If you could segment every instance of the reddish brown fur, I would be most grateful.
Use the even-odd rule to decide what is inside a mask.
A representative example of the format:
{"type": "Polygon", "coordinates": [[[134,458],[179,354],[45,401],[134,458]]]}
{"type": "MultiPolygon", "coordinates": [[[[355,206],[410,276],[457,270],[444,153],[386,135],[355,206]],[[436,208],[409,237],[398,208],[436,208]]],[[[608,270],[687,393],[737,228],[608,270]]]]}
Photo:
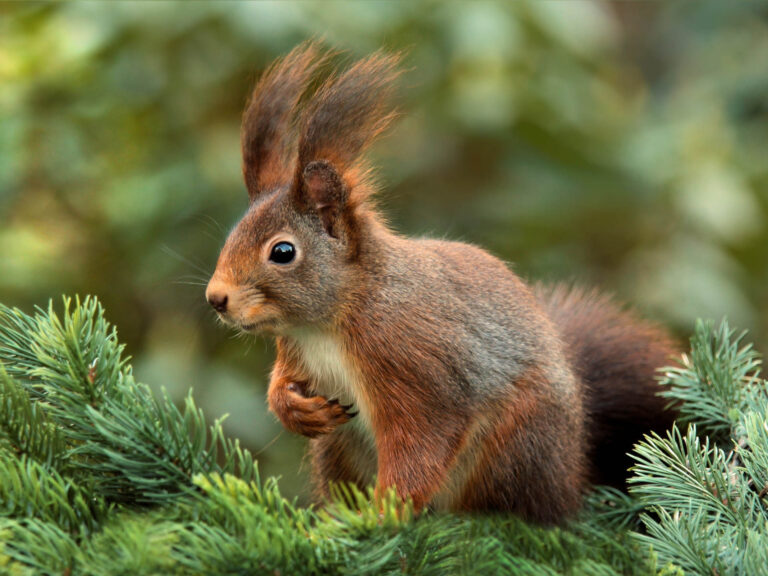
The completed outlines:
{"type": "Polygon", "coordinates": [[[655,369],[667,365],[678,347],[663,329],[620,308],[606,295],[577,288],[541,285],[536,287],[536,293],[549,315],[558,326],[571,364],[585,385],[586,417],[589,422],[589,453],[592,463],[591,482],[624,488],[626,471],[633,462],[627,454],[643,435],[652,431],[662,433],[671,427],[676,414],[675,410],[665,410],[666,401],[655,393],[655,387],[647,385],[656,379],[655,369]]]}
{"type": "Polygon", "coordinates": [[[275,379],[271,385],[268,397],[270,409],[281,418],[283,425],[293,432],[312,438],[332,432],[336,427],[349,421],[350,417],[345,407],[339,404],[337,400],[330,400],[320,396],[306,397],[303,392],[304,388],[301,382],[287,379],[275,379]]]}
{"type": "Polygon", "coordinates": [[[302,370],[296,359],[291,357],[289,348],[283,346],[278,348],[278,356],[272,374],[268,395],[268,403],[270,408],[281,420],[284,426],[293,432],[312,438],[332,432],[336,427],[349,421],[351,416],[347,413],[347,408],[335,400],[330,400],[320,396],[306,397],[310,387],[309,378],[302,370]]]}
{"type": "MultiPolygon", "coordinates": [[[[368,380],[376,383],[368,392],[373,410],[372,423],[378,456],[378,481],[381,486],[396,486],[402,493],[411,497],[417,510],[428,503],[445,477],[446,471],[455,461],[469,422],[469,408],[450,389],[436,390],[429,386],[424,386],[424,367],[429,369],[434,382],[440,382],[443,368],[430,359],[441,352],[436,349],[420,349],[414,346],[402,356],[386,344],[405,335],[397,333],[389,333],[385,323],[373,323],[370,318],[355,318],[350,327],[350,346],[368,380]]],[[[429,327],[415,324],[414,333],[425,333],[429,327]]]]}
{"type": "MultiPolygon", "coordinates": [[[[388,106],[399,73],[397,66],[399,59],[396,55],[377,53],[364,60],[357,62],[342,74],[333,76],[326,81],[315,94],[304,117],[298,153],[298,165],[302,167],[315,160],[324,160],[333,164],[340,173],[358,176],[365,171],[361,156],[376,137],[385,131],[396,114],[388,106]]],[[[353,191],[358,193],[363,191],[358,182],[353,191]]],[[[301,181],[301,174],[297,172],[295,182],[301,181]]]]}
{"type": "Polygon", "coordinates": [[[372,481],[368,470],[376,467],[375,454],[365,446],[365,440],[359,431],[351,427],[346,427],[333,434],[325,434],[313,440],[310,444],[310,453],[312,458],[313,474],[317,490],[322,496],[327,497],[330,485],[344,483],[353,485],[363,491],[372,481]]]}
{"type": "Polygon", "coordinates": [[[283,59],[273,64],[257,84],[244,113],[242,127],[243,174],[251,199],[262,192],[287,183],[294,163],[293,154],[295,146],[295,136],[290,124],[297,111],[299,100],[313,74],[322,62],[315,47],[310,43],[305,43],[295,49],[283,59]]]}
{"type": "Polygon", "coordinates": [[[456,510],[508,510],[534,522],[555,523],[575,512],[590,480],[618,485],[627,470],[623,455],[643,432],[668,426],[672,418],[655,394],[653,374],[674,348],[662,331],[621,311],[603,296],[561,289],[530,289],[501,262],[480,249],[465,244],[403,238],[388,230],[367,200],[374,189],[360,155],[394,117],[388,102],[397,73],[395,57],[377,54],[326,80],[301,110],[301,99],[321,58],[311,46],[303,46],[274,67],[258,85],[243,124],[244,168],[253,205],[227,241],[208,289],[212,303],[227,295],[229,304],[221,317],[247,331],[270,331],[277,336],[278,355],[268,392],[269,406],[288,429],[310,437],[314,474],[323,493],[329,482],[349,482],[363,487],[377,475],[379,488],[394,486],[418,508],[429,505],[456,510]],[[270,246],[287,238],[298,248],[296,259],[283,266],[269,261],[270,246]],[[292,114],[300,114],[298,147],[288,125],[292,114]],[[339,402],[338,393],[361,414],[356,418],[339,402]]]}
{"type": "Polygon", "coordinates": [[[498,420],[494,421],[492,430],[487,436],[480,451],[479,463],[475,472],[462,495],[462,507],[466,510],[510,510],[527,519],[546,524],[557,523],[565,514],[571,514],[578,509],[587,473],[584,461],[578,456],[584,431],[580,427],[570,428],[558,412],[559,407],[548,402],[546,397],[541,397],[540,383],[542,376],[534,369],[519,382],[519,394],[500,408],[498,420]],[[559,454],[557,459],[542,458],[542,452],[559,454]],[[532,436],[537,442],[529,442],[532,436]]]}

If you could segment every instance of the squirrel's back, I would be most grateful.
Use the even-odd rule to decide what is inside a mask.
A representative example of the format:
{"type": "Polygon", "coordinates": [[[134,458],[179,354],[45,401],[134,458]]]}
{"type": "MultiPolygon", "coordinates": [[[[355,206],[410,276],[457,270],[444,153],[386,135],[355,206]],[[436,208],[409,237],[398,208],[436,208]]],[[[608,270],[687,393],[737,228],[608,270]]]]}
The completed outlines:
{"type": "Polygon", "coordinates": [[[670,428],[675,416],[675,410],[665,409],[666,401],[657,395],[658,389],[654,382],[657,377],[657,369],[670,363],[670,359],[677,347],[663,329],[624,310],[609,297],[601,293],[563,285],[535,285],[534,293],[558,330],[571,366],[584,385],[584,403],[589,445],[590,478],[593,483],[623,488],[632,462],[627,454],[642,437],[652,431],[661,433],[670,428]]]}

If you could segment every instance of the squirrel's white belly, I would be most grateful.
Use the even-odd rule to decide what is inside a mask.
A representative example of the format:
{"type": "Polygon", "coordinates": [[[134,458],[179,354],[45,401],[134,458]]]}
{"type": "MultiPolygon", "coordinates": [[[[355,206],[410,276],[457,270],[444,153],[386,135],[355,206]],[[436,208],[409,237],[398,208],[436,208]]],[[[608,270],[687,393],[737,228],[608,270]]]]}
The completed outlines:
{"type": "Polygon", "coordinates": [[[291,335],[296,344],[301,356],[301,363],[311,377],[310,392],[332,399],[337,399],[343,404],[353,404],[359,415],[352,422],[358,421],[366,431],[370,434],[370,412],[362,393],[362,377],[345,352],[340,338],[326,331],[307,329],[294,331],[291,335]]]}

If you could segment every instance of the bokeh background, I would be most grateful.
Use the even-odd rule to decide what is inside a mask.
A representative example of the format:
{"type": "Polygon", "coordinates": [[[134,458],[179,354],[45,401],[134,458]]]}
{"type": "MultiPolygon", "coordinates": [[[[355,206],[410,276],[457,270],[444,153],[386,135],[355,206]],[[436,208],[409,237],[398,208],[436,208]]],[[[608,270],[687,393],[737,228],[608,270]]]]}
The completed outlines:
{"type": "Polygon", "coordinates": [[[305,441],[284,432],[264,407],[267,377],[274,350],[268,339],[241,340],[217,324],[202,295],[227,231],[247,207],[240,174],[239,125],[241,111],[255,79],[269,62],[311,36],[354,59],[382,47],[407,51],[402,93],[403,120],[373,152],[384,187],[381,204],[394,226],[405,233],[469,240],[514,263],[515,271],[532,280],[571,280],[602,287],[686,337],[696,317],[727,317],[766,349],[768,332],[768,3],[705,0],[693,3],[513,2],[109,2],[0,4],[0,301],[29,310],[63,294],[98,294],[133,358],[138,378],[181,399],[190,386],[209,417],[230,413],[226,428],[257,453],[263,473],[282,475],[281,487],[287,495],[307,496],[308,465],[301,456],[305,441]]]}

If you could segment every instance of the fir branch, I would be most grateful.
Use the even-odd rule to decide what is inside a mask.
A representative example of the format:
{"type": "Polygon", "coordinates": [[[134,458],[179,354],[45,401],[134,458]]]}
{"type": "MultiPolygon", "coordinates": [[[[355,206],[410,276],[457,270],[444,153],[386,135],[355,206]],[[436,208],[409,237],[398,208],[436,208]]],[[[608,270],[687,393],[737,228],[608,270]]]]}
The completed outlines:
{"type": "Polygon", "coordinates": [[[64,470],[67,466],[67,460],[64,455],[65,447],[64,439],[47,415],[40,404],[32,401],[28,392],[8,375],[4,367],[0,363],[0,428],[9,445],[4,449],[19,455],[26,455],[49,468],[64,470]]]}
{"type": "Polygon", "coordinates": [[[194,555],[178,550],[179,561],[197,572],[219,573],[228,571],[233,566],[242,566],[247,570],[279,570],[283,573],[320,573],[318,555],[327,556],[325,540],[313,538],[310,532],[314,517],[311,511],[297,508],[281,496],[274,480],[270,480],[263,486],[257,481],[246,482],[231,475],[220,476],[215,474],[208,477],[198,476],[194,481],[203,493],[193,503],[195,521],[183,535],[184,548],[195,551],[194,555]],[[230,554],[223,556],[216,552],[227,549],[230,554]]]}
{"type": "Polygon", "coordinates": [[[91,486],[81,486],[61,476],[58,472],[49,469],[23,455],[17,459],[5,454],[0,454],[0,516],[15,518],[34,518],[52,522],[64,530],[75,534],[83,532],[87,534],[95,529],[99,519],[105,515],[107,507],[104,501],[91,495],[91,486]]]}
{"type": "Polygon", "coordinates": [[[761,511],[763,515],[762,522],[768,522],[768,401],[763,403],[744,415],[737,429],[739,433],[739,445],[735,449],[742,463],[743,469],[749,478],[751,487],[757,494],[762,503],[761,511]]]}
{"type": "Polygon", "coordinates": [[[710,447],[709,439],[701,440],[697,435],[695,425],[691,425],[684,437],[675,425],[666,438],[653,434],[637,446],[632,456],[638,464],[633,468],[634,474],[630,481],[632,493],[638,496],[655,509],[686,510],[694,500],[698,507],[712,517],[718,517],[734,524],[747,521],[743,502],[751,496],[737,477],[733,482],[729,465],[732,456],[715,446],[710,447]],[[675,490],[669,490],[669,486],[674,486],[675,490]]]}
{"type": "Polygon", "coordinates": [[[684,357],[684,368],[667,376],[670,387],[665,393],[669,398],[685,401],[681,409],[690,425],[685,436],[675,426],[666,439],[655,435],[648,437],[635,450],[633,456],[638,463],[634,468],[632,492],[648,505],[649,512],[641,516],[647,532],[635,535],[637,541],[652,548],[662,561],[694,573],[729,574],[759,574],[764,572],[768,557],[764,546],[768,540],[768,511],[766,497],[768,477],[768,383],[759,378],[760,359],[750,346],[742,346],[743,333],[737,337],[724,321],[716,331],[711,323],[699,323],[692,342],[691,361],[684,357]],[[710,444],[708,437],[702,439],[697,434],[698,424],[722,441],[727,430],[731,438],[731,451],[710,444]]]}
{"type": "Polygon", "coordinates": [[[173,552],[180,540],[184,526],[174,522],[169,522],[154,514],[139,514],[125,513],[116,517],[90,540],[79,556],[73,573],[85,576],[172,574],[189,574],[178,566],[178,562],[173,552]]]}
{"type": "Polygon", "coordinates": [[[731,329],[725,319],[716,329],[713,322],[696,322],[695,334],[691,337],[691,355],[683,355],[679,366],[666,368],[661,384],[666,388],[659,394],[669,399],[679,411],[678,421],[682,423],[696,422],[700,430],[720,441],[728,439],[732,428],[738,419],[739,411],[745,409],[752,388],[760,383],[759,376],[762,363],[760,356],[750,344],[742,345],[746,331],[736,336],[736,329],[731,329]]]}
{"type": "Polygon", "coordinates": [[[728,564],[721,555],[734,541],[730,538],[724,538],[719,528],[704,511],[696,510],[693,504],[683,513],[678,512],[672,513],[663,508],[657,508],[658,518],[645,515],[644,522],[648,533],[638,533],[634,536],[641,542],[652,547],[661,561],[682,568],[686,573],[722,575],[743,573],[738,569],[738,564],[728,564]]]}
{"type": "Polygon", "coordinates": [[[114,502],[156,503],[171,500],[189,492],[194,474],[214,472],[236,472],[247,479],[253,475],[253,459],[237,442],[225,439],[219,419],[209,427],[190,395],[182,412],[166,396],[156,399],[148,387],[135,381],[115,331],[105,319],[103,309],[96,299],[88,297],[82,302],[64,298],[64,312],[61,320],[51,305],[46,313],[41,310],[32,318],[19,311],[0,306],[0,362],[6,363],[6,370],[25,386],[35,407],[58,428],[67,448],[66,457],[92,478],[98,495],[114,502]],[[224,467],[216,464],[221,451],[224,467]]]}
{"type": "Polygon", "coordinates": [[[755,575],[764,574],[768,565],[768,526],[765,523],[756,525],[753,529],[748,530],[745,546],[742,557],[742,564],[743,574],[750,575],[755,575]]]}
{"type": "Polygon", "coordinates": [[[619,532],[630,529],[636,529],[640,527],[639,515],[645,508],[645,503],[615,488],[603,486],[596,486],[590,493],[585,496],[580,515],[580,520],[587,529],[592,526],[601,531],[609,528],[619,532]]]}
{"type": "Polygon", "coordinates": [[[9,574],[14,576],[40,574],[70,574],[81,552],[74,537],[55,523],[35,518],[21,520],[5,518],[0,518],[0,574],[9,574]]]}
{"type": "Polygon", "coordinates": [[[81,302],[66,301],[61,319],[50,307],[32,317],[0,306],[0,359],[6,367],[0,378],[0,501],[5,507],[0,523],[0,571],[106,575],[148,573],[415,574],[507,574],[680,575],[680,569],[728,574],[757,574],[766,565],[768,442],[766,383],[758,378],[759,358],[724,324],[717,330],[702,324],[681,367],[668,371],[666,395],[674,402],[684,401],[683,411],[692,424],[684,435],[675,428],[666,438],[651,436],[637,448],[632,496],[600,489],[587,498],[584,513],[566,528],[546,529],[505,516],[469,516],[423,513],[418,517],[391,492],[382,496],[340,485],[323,509],[303,509],[282,497],[273,478],[262,483],[250,454],[223,433],[220,419],[209,425],[190,395],[181,408],[136,382],[114,332],[95,299],[81,302]],[[732,452],[697,435],[702,426],[721,441],[729,431],[736,442],[732,452]],[[639,510],[646,531],[636,533],[639,510]]]}
{"type": "Polygon", "coordinates": [[[39,366],[37,355],[31,348],[31,343],[35,340],[34,334],[39,330],[38,326],[41,321],[39,315],[37,318],[29,316],[17,308],[9,308],[0,304],[0,364],[4,364],[10,375],[20,379],[27,379],[30,372],[39,366]]]}

